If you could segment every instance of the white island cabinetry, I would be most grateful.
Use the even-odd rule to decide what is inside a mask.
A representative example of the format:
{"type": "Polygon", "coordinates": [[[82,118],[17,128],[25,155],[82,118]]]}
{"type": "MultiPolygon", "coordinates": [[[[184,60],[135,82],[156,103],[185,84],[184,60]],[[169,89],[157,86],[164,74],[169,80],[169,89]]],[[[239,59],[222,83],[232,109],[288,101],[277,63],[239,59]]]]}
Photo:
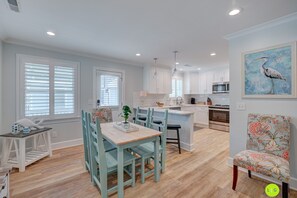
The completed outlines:
{"type": "Polygon", "coordinates": [[[182,106],[181,109],[183,111],[188,111],[194,113],[194,124],[202,125],[204,126],[208,126],[209,124],[209,110],[207,105],[194,105],[187,104],[189,105],[182,106]]]}

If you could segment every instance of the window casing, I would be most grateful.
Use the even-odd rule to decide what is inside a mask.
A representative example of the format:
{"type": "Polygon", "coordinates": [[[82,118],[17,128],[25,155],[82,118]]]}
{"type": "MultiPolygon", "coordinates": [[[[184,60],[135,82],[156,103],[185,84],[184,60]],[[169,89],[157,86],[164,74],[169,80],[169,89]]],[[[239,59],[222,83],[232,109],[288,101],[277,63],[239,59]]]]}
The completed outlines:
{"type": "Polygon", "coordinates": [[[17,55],[17,105],[17,119],[26,117],[31,119],[36,118],[41,118],[47,120],[53,120],[58,119],[79,117],[80,102],[79,101],[79,63],[55,59],[22,55],[17,55]]]}
{"type": "Polygon", "coordinates": [[[173,78],[172,81],[172,93],[170,95],[171,98],[175,98],[180,96],[181,98],[183,95],[183,82],[182,78],[173,78]]]}

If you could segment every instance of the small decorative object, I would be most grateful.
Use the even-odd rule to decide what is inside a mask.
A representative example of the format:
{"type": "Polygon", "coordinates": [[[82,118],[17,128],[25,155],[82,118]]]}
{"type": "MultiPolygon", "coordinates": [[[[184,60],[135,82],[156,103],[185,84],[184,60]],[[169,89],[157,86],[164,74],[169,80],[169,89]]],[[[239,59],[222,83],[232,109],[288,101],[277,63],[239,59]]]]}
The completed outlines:
{"type": "Polygon", "coordinates": [[[30,127],[24,127],[23,129],[23,133],[27,134],[30,133],[31,130],[30,127]]]}
{"type": "Polygon", "coordinates": [[[22,128],[19,124],[16,123],[12,125],[12,129],[11,133],[13,134],[17,134],[20,133],[20,132],[22,128]]]}
{"type": "Polygon", "coordinates": [[[159,107],[163,107],[164,105],[164,103],[160,102],[156,102],[157,106],[159,107]]]}
{"type": "Polygon", "coordinates": [[[128,105],[124,105],[122,108],[121,118],[122,117],[124,118],[124,122],[122,124],[123,128],[128,129],[130,128],[130,123],[128,121],[129,116],[132,114],[130,107],[128,105]]]}
{"type": "Polygon", "coordinates": [[[296,91],[296,42],[286,44],[272,47],[255,51],[243,53],[242,60],[242,73],[243,83],[242,96],[245,98],[297,98],[296,91]]]}

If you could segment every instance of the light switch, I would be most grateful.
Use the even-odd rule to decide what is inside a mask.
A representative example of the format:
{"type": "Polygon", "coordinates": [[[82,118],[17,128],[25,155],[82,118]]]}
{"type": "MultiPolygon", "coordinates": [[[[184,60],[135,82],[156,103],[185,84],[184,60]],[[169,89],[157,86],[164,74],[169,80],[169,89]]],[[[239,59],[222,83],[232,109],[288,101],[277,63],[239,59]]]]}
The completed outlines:
{"type": "Polygon", "coordinates": [[[243,102],[237,102],[236,106],[237,110],[242,111],[246,110],[246,104],[243,102]]]}

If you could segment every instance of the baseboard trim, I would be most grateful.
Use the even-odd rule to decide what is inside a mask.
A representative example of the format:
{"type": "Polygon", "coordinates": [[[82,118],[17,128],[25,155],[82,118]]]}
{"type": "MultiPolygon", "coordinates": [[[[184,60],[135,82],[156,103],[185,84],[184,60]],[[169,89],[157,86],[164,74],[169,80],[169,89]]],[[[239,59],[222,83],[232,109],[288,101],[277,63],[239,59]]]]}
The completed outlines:
{"type": "MultiPolygon", "coordinates": [[[[272,178],[265,176],[255,173],[252,174],[260,178],[277,184],[281,185],[281,182],[272,178]]],[[[297,178],[291,177],[289,184],[290,189],[297,191],[297,178]]],[[[233,167],[233,158],[231,157],[229,157],[227,163],[228,166],[233,167]]],[[[247,169],[244,169],[239,167],[239,171],[240,170],[244,172],[248,172],[247,169]]]]}
{"type": "Polygon", "coordinates": [[[83,144],[83,140],[84,139],[80,138],[78,139],[77,139],[65,141],[54,143],[52,143],[52,150],[57,150],[59,149],[71,147],[81,145],[83,144]]]}
{"type": "Polygon", "coordinates": [[[183,149],[191,152],[192,151],[194,150],[193,145],[195,144],[188,144],[184,142],[180,141],[181,147],[183,149]]]}

